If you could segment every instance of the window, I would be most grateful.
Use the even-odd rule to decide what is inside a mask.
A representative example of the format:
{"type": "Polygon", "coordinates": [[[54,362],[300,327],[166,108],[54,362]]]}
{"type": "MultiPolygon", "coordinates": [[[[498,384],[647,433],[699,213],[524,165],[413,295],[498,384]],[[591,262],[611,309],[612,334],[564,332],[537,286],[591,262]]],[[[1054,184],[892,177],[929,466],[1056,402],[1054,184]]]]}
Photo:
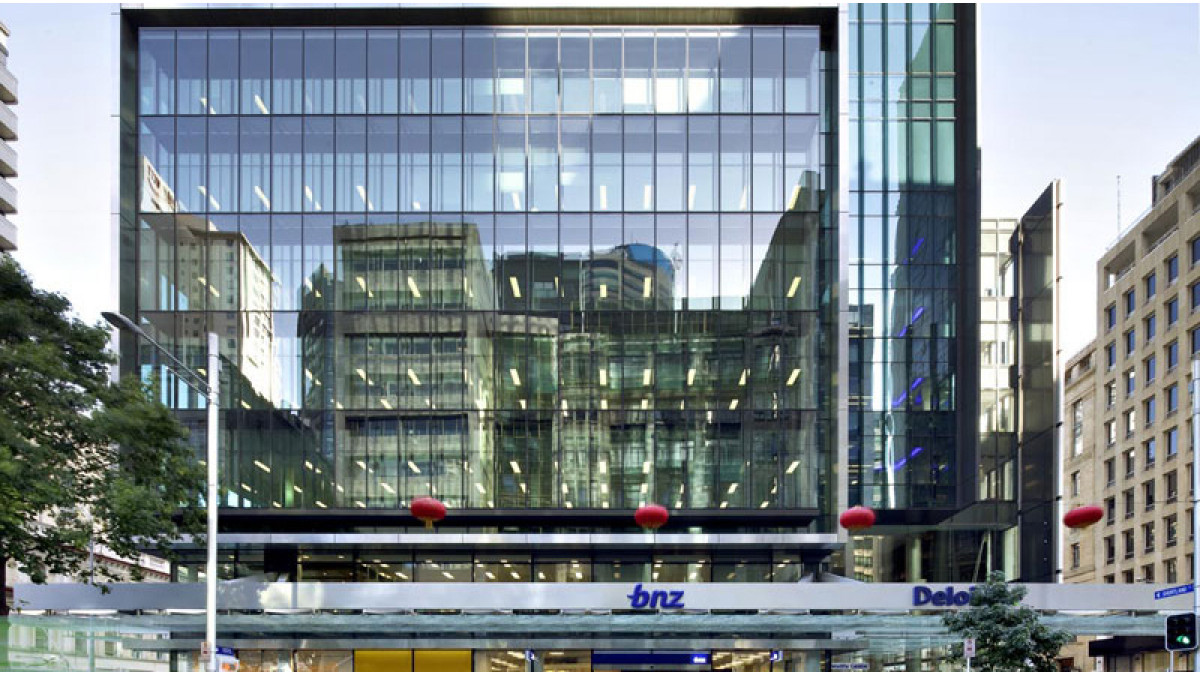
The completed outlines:
{"type": "Polygon", "coordinates": [[[1155,530],[1154,523],[1147,523],[1142,526],[1143,532],[1143,536],[1144,552],[1153,552],[1155,545],[1155,530]]]}
{"type": "MultiPolygon", "coordinates": [[[[1154,583],[1154,565],[1152,564],[1142,565],[1142,578],[1139,580],[1143,583],[1154,583]]],[[[1153,550],[1152,535],[1153,537],[1153,529],[1150,525],[1150,533],[1151,537],[1150,542],[1147,546],[1146,551],[1149,552],[1153,550]]]]}
{"type": "Polygon", "coordinates": [[[1191,253],[1191,265],[1196,265],[1200,260],[1200,238],[1190,241],[1191,253]]]}
{"type": "Polygon", "coordinates": [[[1133,529],[1123,531],[1123,547],[1124,557],[1127,559],[1132,558],[1135,554],[1136,546],[1133,529]]]}
{"type": "Polygon", "coordinates": [[[1177,341],[1173,341],[1165,348],[1167,367],[1168,373],[1178,366],[1179,353],[1177,341]]]}
{"type": "Polygon", "coordinates": [[[1190,284],[1189,288],[1191,303],[1191,311],[1194,312],[1200,307],[1200,282],[1190,284]]]}
{"type": "Polygon", "coordinates": [[[1156,335],[1156,315],[1152,314],[1145,319],[1144,320],[1144,330],[1145,336],[1144,338],[1147,344],[1152,343],[1156,335]]]}
{"type": "Polygon", "coordinates": [[[1172,383],[1165,391],[1167,411],[1167,415],[1177,412],[1178,408],[1178,386],[1172,383]]]}
{"type": "Polygon", "coordinates": [[[1106,564],[1113,564],[1116,557],[1116,551],[1115,536],[1110,535],[1104,538],[1105,560],[1106,564]]]}
{"type": "Polygon", "coordinates": [[[1124,511],[1124,518],[1128,519],[1134,517],[1135,511],[1135,492],[1133,488],[1125,490],[1123,493],[1124,511]]]}
{"type": "Polygon", "coordinates": [[[1164,518],[1165,546],[1170,547],[1176,545],[1177,541],[1177,515],[1173,514],[1164,518]]]}
{"type": "Polygon", "coordinates": [[[1144,423],[1146,427],[1152,426],[1156,418],[1156,398],[1152,396],[1144,402],[1144,423]]]}
{"type": "Polygon", "coordinates": [[[1111,524],[1115,523],[1116,517],[1116,497],[1110,497],[1105,499],[1106,524],[1112,525],[1111,524]]]}
{"type": "Polygon", "coordinates": [[[1136,468],[1136,455],[1133,449],[1129,449],[1125,454],[1125,475],[1127,478],[1134,475],[1136,468]]]}
{"type": "Polygon", "coordinates": [[[1115,304],[1113,305],[1109,305],[1105,310],[1106,330],[1110,331],[1116,327],[1117,313],[1115,304]]]}
{"type": "Polygon", "coordinates": [[[1111,447],[1116,444],[1116,428],[1115,421],[1110,420],[1104,423],[1107,446],[1111,447]]]}
{"type": "Polygon", "coordinates": [[[1115,459],[1110,458],[1104,462],[1105,477],[1107,486],[1111,486],[1115,484],[1116,480],[1115,467],[1115,459]]]}
{"type": "Polygon", "coordinates": [[[1105,347],[1106,357],[1106,361],[1108,370],[1112,370],[1116,365],[1116,348],[1115,343],[1110,343],[1105,347]]]}
{"type": "Polygon", "coordinates": [[[1178,496],[1178,480],[1176,471],[1170,471],[1164,475],[1165,488],[1166,492],[1166,502],[1173,502],[1177,500],[1178,496]]]}
{"type": "Polygon", "coordinates": [[[1174,326],[1178,320],[1178,297],[1173,297],[1165,303],[1167,315],[1168,326],[1174,326]]]}
{"type": "Polygon", "coordinates": [[[1144,278],[1144,284],[1145,296],[1148,301],[1155,296],[1157,290],[1156,273],[1152,273],[1144,278]]]}
{"type": "Polygon", "coordinates": [[[1177,278],[1179,269],[1178,260],[1178,256],[1174,255],[1166,260],[1165,266],[1167,277],[1167,283],[1169,284],[1174,282],[1177,278]]]}
{"type": "Polygon", "coordinates": [[[1136,308],[1135,292],[1131,289],[1125,293],[1124,297],[1125,303],[1125,314],[1126,318],[1132,316],[1136,308]]]}
{"type": "Polygon", "coordinates": [[[1156,377],[1156,356],[1153,355],[1144,360],[1145,382],[1148,385],[1154,381],[1156,377]]]}
{"type": "Polygon", "coordinates": [[[1072,456],[1078,456],[1082,453],[1083,443],[1083,414],[1082,401],[1075,401],[1072,405],[1072,456]]]}
{"type": "Polygon", "coordinates": [[[1177,583],[1178,581],[1177,564],[1175,559],[1169,559],[1164,562],[1164,564],[1166,583],[1177,583]]]}
{"type": "Polygon", "coordinates": [[[1104,583],[1109,584],[1115,584],[1115,575],[1109,574],[1111,575],[1106,575],[1104,578],[1104,583]]]}
{"type": "MultiPolygon", "coordinates": [[[[1131,570],[1127,570],[1122,573],[1122,582],[1128,584],[1134,583],[1134,572],[1131,570]]],[[[1131,555],[1126,557],[1132,557],[1131,555]]]]}
{"type": "Polygon", "coordinates": [[[1193,355],[1200,351],[1200,327],[1197,327],[1190,330],[1189,333],[1190,348],[1193,355]]]}
{"type": "Polygon", "coordinates": [[[1080,471],[1075,471],[1070,475],[1071,496],[1079,496],[1080,492],[1080,471]]]}
{"type": "Polygon", "coordinates": [[[1156,457],[1156,440],[1152,438],[1143,443],[1144,448],[1145,466],[1150,468],[1154,465],[1156,457]]]}
{"type": "Polygon", "coordinates": [[[1116,397],[1116,387],[1115,382],[1110,382],[1105,384],[1105,394],[1106,408],[1110,409],[1115,405],[1116,397]]]}
{"type": "Polygon", "coordinates": [[[1129,369],[1126,373],[1126,396],[1130,396],[1133,395],[1136,389],[1136,371],[1133,369],[1129,369]]]}
{"type": "Polygon", "coordinates": [[[1123,413],[1124,429],[1126,438],[1131,437],[1136,431],[1136,411],[1133,409],[1129,409],[1123,413]]]}
{"type": "Polygon", "coordinates": [[[1081,552],[1079,543],[1075,543],[1070,546],[1071,568],[1078,568],[1080,565],[1081,552]]]}
{"type": "Polygon", "coordinates": [[[1152,479],[1142,484],[1144,504],[1144,510],[1149,511],[1154,509],[1156,505],[1155,492],[1155,481],[1152,479]]]}
{"type": "Polygon", "coordinates": [[[1178,428],[1176,427],[1168,430],[1165,435],[1166,445],[1166,457],[1175,457],[1178,451],[1178,428]]]}
{"type": "Polygon", "coordinates": [[[1132,356],[1136,350],[1136,331],[1131,329],[1125,333],[1125,356],[1132,356]]]}

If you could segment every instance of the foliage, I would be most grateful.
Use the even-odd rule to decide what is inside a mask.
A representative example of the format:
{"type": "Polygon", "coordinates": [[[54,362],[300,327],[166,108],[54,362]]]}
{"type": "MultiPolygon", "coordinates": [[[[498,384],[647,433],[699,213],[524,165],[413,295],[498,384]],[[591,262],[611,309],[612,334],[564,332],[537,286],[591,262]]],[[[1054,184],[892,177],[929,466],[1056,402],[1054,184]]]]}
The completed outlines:
{"type": "MultiPolygon", "coordinates": [[[[197,504],[204,485],[204,474],[187,442],[187,431],[136,377],[113,383],[108,375],[115,358],[105,349],[110,333],[101,325],[89,326],[70,314],[71,305],[63,296],[36,289],[17,263],[6,253],[0,256],[0,562],[11,560],[36,583],[45,583],[50,575],[82,576],[86,572],[89,544],[110,549],[116,555],[137,560],[139,551],[148,549],[170,558],[169,544],[183,534],[201,534],[204,514],[197,504]]],[[[95,565],[97,581],[116,580],[121,572],[108,566],[95,565]]]]}
{"type": "MultiPolygon", "coordinates": [[[[943,623],[948,629],[964,638],[974,638],[976,642],[976,655],[972,661],[973,669],[981,671],[1015,671],[1036,672],[1057,671],[1056,658],[1065,644],[1072,640],[1073,636],[1067,632],[1050,628],[1041,623],[1038,613],[1030,607],[1020,604],[1028,590],[1022,585],[1010,585],[1005,581],[1003,572],[996,571],[991,573],[986,583],[976,586],[973,590],[969,609],[945,613],[943,623]]],[[[961,658],[961,646],[955,650],[961,658]]]]}

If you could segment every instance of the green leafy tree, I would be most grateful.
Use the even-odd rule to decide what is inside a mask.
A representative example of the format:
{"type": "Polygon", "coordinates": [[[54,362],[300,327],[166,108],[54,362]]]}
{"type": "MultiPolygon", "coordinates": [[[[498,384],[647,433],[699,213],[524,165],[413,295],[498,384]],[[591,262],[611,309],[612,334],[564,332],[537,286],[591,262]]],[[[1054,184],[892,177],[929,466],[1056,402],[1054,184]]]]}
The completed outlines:
{"type": "MultiPolygon", "coordinates": [[[[184,534],[201,535],[205,518],[197,500],[204,490],[204,473],[187,441],[187,431],[136,377],[113,383],[109,376],[114,357],[106,349],[110,332],[100,325],[87,325],[72,315],[70,303],[62,296],[35,288],[21,268],[7,253],[0,255],[0,582],[10,560],[35,583],[45,583],[51,574],[85,579],[90,544],[106,547],[119,556],[136,559],[141,551],[151,550],[170,559],[170,543],[184,534]]],[[[94,565],[95,582],[117,581],[121,573],[110,566],[94,565]]],[[[0,597],[0,614],[8,614],[8,602],[0,597]]],[[[139,579],[136,565],[131,576],[139,579]]]]}
{"type": "MultiPolygon", "coordinates": [[[[1065,644],[1074,639],[1070,633],[1044,626],[1036,610],[1021,604],[1028,590],[1022,585],[1010,585],[1005,581],[1003,572],[996,571],[991,573],[986,583],[976,586],[973,592],[969,609],[943,614],[943,624],[955,634],[976,640],[976,655],[972,661],[973,668],[982,671],[1006,671],[1045,672],[1058,670],[1056,658],[1065,644]]],[[[961,658],[962,653],[960,645],[954,652],[961,658]]]]}

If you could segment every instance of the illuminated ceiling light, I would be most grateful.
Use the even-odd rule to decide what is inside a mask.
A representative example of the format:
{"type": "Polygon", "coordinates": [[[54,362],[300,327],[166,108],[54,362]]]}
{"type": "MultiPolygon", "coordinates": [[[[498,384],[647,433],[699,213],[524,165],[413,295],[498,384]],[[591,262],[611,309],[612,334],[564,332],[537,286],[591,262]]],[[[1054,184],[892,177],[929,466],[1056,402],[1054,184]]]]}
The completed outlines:
{"type": "Polygon", "coordinates": [[[648,490],[648,484],[643,482],[640,486],[640,494],[647,494],[648,490]]]}
{"type": "Polygon", "coordinates": [[[245,483],[241,483],[241,488],[245,491],[249,492],[253,492],[255,490],[245,483]]]}
{"type": "Polygon", "coordinates": [[[748,369],[743,369],[739,381],[738,386],[745,386],[747,381],[748,375],[748,369]]]}
{"type": "Polygon", "coordinates": [[[258,460],[254,460],[254,465],[261,470],[267,473],[271,473],[271,469],[269,466],[258,460]]]}
{"type": "Polygon", "coordinates": [[[521,382],[519,374],[516,368],[510,368],[509,371],[510,377],[515,387],[516,386],[520,386],[521,382]]]}
{"type": "Polygon", "coordinates": [[[512,460],[509,462],[514,474],[519,475],[521,474],[521,470],[518,461],[512,460]]]}
{"type": "Polygon", "coordinates": [[[272,503],[273,507],[277,508],[281,508],[281,504],[280,503],[276,501],[272,501],[272,503]]]}
{"type": "Polygon", "coordinates": [[[648,399],[643,398],[641,401],[641,406],[640,406],[642,410],[648,410],[649,406],[649,402],[648,399]]]}
{"type": "Polygon", "coordinates": [[[644,461],[643,463],[642,470],[644,474],[649,474],[651,470],[651,461],[644,461]]]}
{"type": "Polygon", "coordinates": [[[305,184],[304,189],[304,193],[306,197],[310,202],[313,201],[313,193],[311,187],[305,184]]]}
{"type": "Polygon", "coordinates": [[[359,375],[361,379],[366,380],[367,376],[363,368],[358,368],[355,372],[359,375]]]}
{"type": "Polygon", "coordinates": [[[787,386],[793,386],[799,376],[801,372],[799,368],[794,368],[790,374],[786,383],[787,386]]]}
{"type": "Polygon", "coordinates": [[[495,577],[496,578],[494,573],[490,571],[485,571],[485,576],[490,580],[495,580],[495,577]]]}
{"type": "Polygon", "coordinates": [[[608,494],[609,490],[609,486],[605,483],[606,484],[601,484],[600,489],[602,494],[608,494]]]}
{"type": "Polygon", "coordinates": [[[270,112],[260,95],[256,94],[254,96],[254,102],[256,106],[262,114],[266,115],[270,115],[270,112]]]}
{"type": "Polygon", "coordinates": [[[421,471],[418,465],[416,465],[414,461],[410,460],[407,463],[411,471],[416,474],[421,474],[421,471]]]}
{"type": "Polygon", "coordinates": [[[788,467],[785,472],[785,473],[790,475],[794,473],[798,467],[799,462],[798,460],[792,462],[788,467]]]}
{"type": "Polygon", "coordinates": [[[794,276],[789,288],[787,295],[789,299],[793,298],[798,290],[798,287],[801,281],[801,276],[794,276]]]}
{"type": "Polygon", "coordinates": [[[310,472],[314,468],[311,462],[306,460],[304,463],[306,469],[310,470],[310,472]]]}
{"type": "Polygon", "coordinates": [[[519,399],[518,402],[521,409],[523,410],[527,409],[527,400],[525,399],[519,399]]]}
{"type": "Polygon", "coordinates": [[[270,201],[263,191],[260,186],[256,185],[254,187],[254,193],[258,198],[265,208],[269,210],[271,207],[270,201]]]}
{"type": "Polygon", "coordinates": [[[728,507],[728,502],[726,501],[722,501],[718,507],[723,509],[728,507]]]}
{"type": "Polygon", "coordinates": [[[409,378],[415,386],[421,386],[421,382],[419,378],[412,368],[407,369],[407,374],[409,378]]]}
{"type": "Polygon", "coordinates": [[[247,402],[245,400],[241,400],[241,406],[245,409],[251,409],[251,405],[247,402]]]}
{"type": "Polygon", "coordinates": [[[365,503],[360,500],[355,500],[355,505],[359,508],[366,508],[366,507],[365,503]]]}
{"type": "Polygon", "coordinates": [[[706,410],[706,422],[711,424],[713,421],[714,417],[713,412],[712,410],[708,410],[707,412],[706,410]]]}
{"type": "Polygon", "coordinates": [[[581,571],[575,571],[575,576],[577,580],[581,580],[583,577],[583,575],[581,571]]]}
{"type": "Polygon", "coordinates": [[[318,507],[323,508],[328,508],[323,502],[319,500],[315,500],[315,502],[314,502],[318,507]]]}
{"type": "Polygon", "coordinates": [[[651,277],[648,276],[644,278],[643,289],[643,298],[651,298],[652,281],[651,277]]]}
{"type": "Polygon", "coordinates": [[[294,492],[298,493],[299,494],[303,494],[303,489],[299,486],[295,486],[294,484],[293,488],[294,492]]]}
{"type": "Polygon", "coordinates": [[[380,481],[380,485],[384,488],[384,490],[390,494],[395,494],[394,490],[387,482],[380,481]]]}
{"type": "Polygon", "coordinates": [[[339,484],[335,483],[335,487],[338,492],[340,493],[344,493],[344,488],[339,484]]]}
{"type": "Polygon", "coordinates": [[[519,483],[519,488],[521,489],[522,493],[527,493],[527,487],[526,483],[522,482],[523,483],[519,483]]]}
{"type": "Polygon", "coordinates": [[[561,488],[564,495],[569,493],[569,486],[566,484],[562,484],[561,488]]]}
{"type": "Polygon", "coordinates": [[[412,205],[414,210],[421,210],[421,204],[419,201],[413,200],[412,205]]]}
{"type": "Polygon", "coordinates": [[[598,464],[598,469],[600,473],[607,473],[608,468],[606,460],[600,460],[598,464]]]}
{"type": "Polygon", "coordinates": [[[643,370],[643,386],[650,386],[652,379],[652,371],[649,367],[643,370]]]}
{"type": "Polygon", "coordinates": [[[407,282],[408,288],[415,298],[422,298],[419,288],[416,283],[412,276],[407,276],[407,282]]]}
{"type": "Polygon", "coordinates": [[[599,371],[599,382],[600,386],[607,386],[608,382],[608,373],[607,368],[601,368],[599,371]]]}
{"type": "Polygon", "coordinates": [[[606,509],[610,507],[609,501],[605,500],[606,501],[602,501],[602,508],[606,509]]]}
{"type": "Polygon", "coordinates": [[[520,287],[518,280],[515,276],[510,276],[509,279],[512,292],[514,298],[519,299],[522,297],[520,287]]]}
{"type": "Polygon", "coordinates": [[[689,368],[687,372],[687,385],[692,386],[695,378],[696,372],[695,368],[689,368]]]}
{"type": "Polygon", "coordinates": [[[454,578],[453,574],[447,571],[443,571],[442,573],[444,577],[448,579],[453,580],[454,578]]]}
{"type": "Polygon", "coordinates": [[[381,405],[386,409],[390,410],[394,408],[387,399],[381,397],[380,400],[381,405]]]}
{"type": "Polygon", "coordinates": [[[607,284],[601,283],[599,288],[600,292],[600,298],[605,299],[608,295],[607,288],[607,284]]]}
{"type": "Polygon", "coordinates": [[[731,495],[737,490],[739,486],[739,482],[735,482],[730,485],[726,493],[731,495]]]}
{"type": "Polygon", "coordinates": [[[760,504],[760,509],[764,509],[768,507],[769,501],[765,500],[760,504]]]}
{"type": "Polygon", "coordinates": [[[480,494],[486,494],[486,490],[483,485],[479,482],[475,482],[475,487],[480,494]]]}
{"type": "Polygon", "coordinates": [[[361,460],[359,460],[355,462],[362,470],[367,470],[367,465],[361,460]]]}
{"type": "Polygon", "coordinates": [[[602,399],[600,402],[600,409],[603,410],[608,410],[608,403],[607,399],[602,399]]]}
{"type": "Polygon", "coordinates": [[[736,410],[738,406],[739,402],[739,399],[735,398],[730,401],[729,410],[736,410]]]}

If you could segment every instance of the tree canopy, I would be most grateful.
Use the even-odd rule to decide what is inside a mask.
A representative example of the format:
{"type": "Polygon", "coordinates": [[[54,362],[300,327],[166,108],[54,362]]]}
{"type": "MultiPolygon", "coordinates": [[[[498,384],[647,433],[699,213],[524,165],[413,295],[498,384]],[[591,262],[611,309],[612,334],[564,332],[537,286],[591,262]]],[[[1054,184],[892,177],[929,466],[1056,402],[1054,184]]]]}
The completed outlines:
{"type": "MultiPolygon", "coordinates": [[[[1074,639],[1071,634],[1045,626],[1035,610],[1020,603],[1028,592],[1024,586],[1006,583],[1003,572],[996,571],[991,573],[986,583],[976,586],[973,590],[969,609],[943,614],[943,623],[948,629],[964,638],[974,638],[976,642],[976,655],[972,661],[973,668],[982,671],[1009,671],[1042,672],[1058,670],[1056,658],[1065,644],[1074,639]]],[[[961,657],[961,646],[954,651],[961,657]]]]}
{"type": "MultiPolygon", "coordinates": [[[[113,383],[109,372],[116,359],[106,348],[110,333],[101,325],[88,325],[72,315],[70,302],[60,295],[37,289],[12,257],[0,253],[0,566],[11,560],[36,583],[44,583],[50,575],[83,576],[91,543],[133,560],[145,549],[170,557],[169,545],[183,534],[199,535],[203,529],[203,511],[198,505],[204,486],[204,472],[187,440],[187,431],[143,383],[132,377],[113,383]]],[[[117,580],[118,571],[97,564],[94,571],[98,581],[117,580]]]]}

